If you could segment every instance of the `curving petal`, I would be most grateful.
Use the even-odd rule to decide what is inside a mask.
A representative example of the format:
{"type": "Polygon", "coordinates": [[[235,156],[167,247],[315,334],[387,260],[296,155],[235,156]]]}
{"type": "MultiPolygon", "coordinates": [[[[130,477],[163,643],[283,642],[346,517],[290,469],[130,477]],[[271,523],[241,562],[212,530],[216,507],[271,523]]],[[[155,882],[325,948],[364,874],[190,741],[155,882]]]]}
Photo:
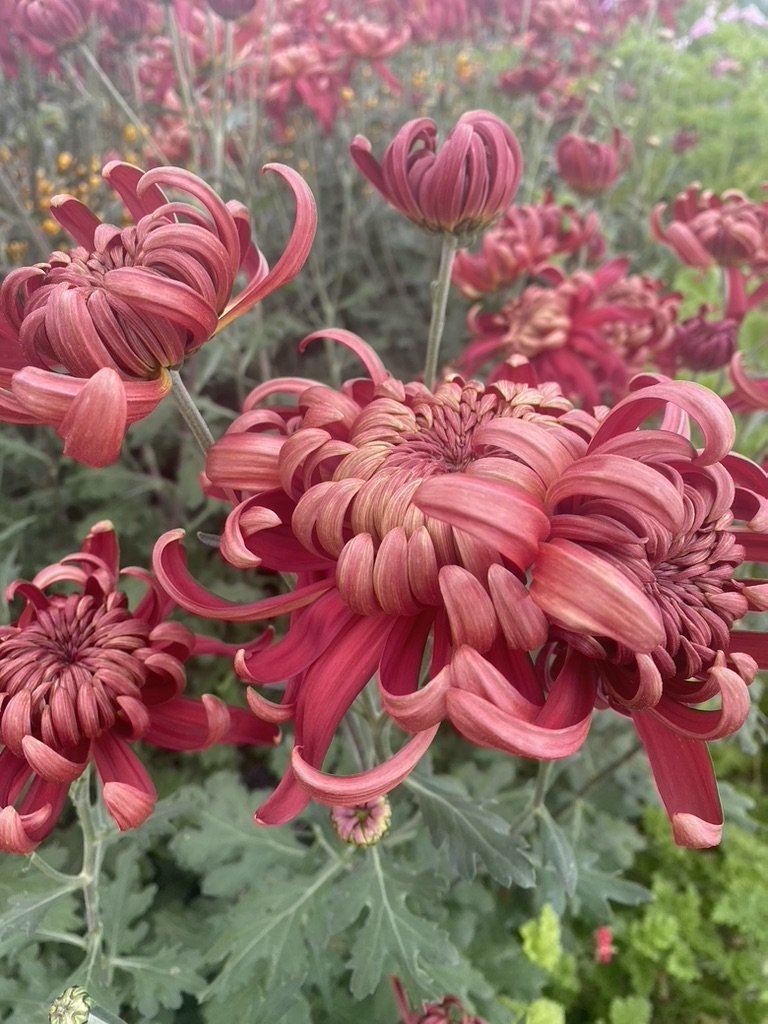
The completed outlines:
{"type": "Polygon", "coordinates": [[[570,629],[590,635],[610,637],[637,653],[649,653],[665,640],[665,631],[657,608],[628,576],[602,557],[587,549],[564,539],[555,539],[542,546],[534,567],[530,593],[532,598],[551,620],[570,629]]]}
{"type": "Polygon", "coordinates": [[[105,733],[93,742],[93,757],[102,785],[102,793],[105,805],[121,831],[139,827],[151,814],[157,798],[156,790],[146,770],[128,744],[111,733],[105,733]]]}
{"type": "Polygon", "coordinates": [[[127,428],[127,399],[123,383],[118,374],[112,369],[104,368],[88,379],[57,426],[57,432],[64,441],[64,454],[87,466],[98,468],[110,465],[118,459],[127,428]]]}
{"type": "Polygon", "coordinates": [[[333,587],[333,580],[325,579],[298,588],[291,593],[242,605],[229,602],[208,591],[188,573],[186,566],[186,556],[181,542],[186,532],[182,530],[172,530],[161,536],[156,543],[153,552],[153,569],[158,581],[167,594],[180,607],[202,617],[220,621],[243,622],[259,621],[302,608],[311,603],[333,587]]]}
{"type": "Polygon", "coordinates": [[[718,845],[721,838],[723,817],[711,760],[705,743],[673,734],[648,712],[637,712],[632,715],[632,721],[645,749],[659,794],[671,823],[676,845],[689,848],[706,848],[718,845]]]}
{"type": "Polygon", "coordinates": [[[549,519],[541,506],[530,497],[497,480],[461,474],[448,474],[426,480],[419,487],[413,497],[414,504],[427,514],[461,529],[485,542],[496,549],[523,571],[527,569],[535,557],[540,542],[549,532],[549,519]]]}
{"type": "Polygon", "coordinates": [[[437,732],[439,724],[418,733],[401,748],[397,753],[382,764],[368,771],[353,776],[339,777],[323,773],[306,762],[301,755],[301,748],[295,747],[291,754],[291,767],[300,785],[318,803],[328,806],[349,806],[366,802],[389,792],[401,783],[414,769],[429,747],[437,732]]]}
{"type": "Polygon", "coordinates": [[[249,282],[236,298],[230,302],[219,319],[215,334],[252,308],[258,302],[294,278],[302,268],[312,247],[317,226],[317,213],[313,194],[301,175],[286,165],[274,163],[265,165],[261,172],[273,171],[281,176],[289,185],[292,190],[296,204],[296,211],[293,229],[285,249],[279,260],[266,276],[260,274],[249,282]]]}

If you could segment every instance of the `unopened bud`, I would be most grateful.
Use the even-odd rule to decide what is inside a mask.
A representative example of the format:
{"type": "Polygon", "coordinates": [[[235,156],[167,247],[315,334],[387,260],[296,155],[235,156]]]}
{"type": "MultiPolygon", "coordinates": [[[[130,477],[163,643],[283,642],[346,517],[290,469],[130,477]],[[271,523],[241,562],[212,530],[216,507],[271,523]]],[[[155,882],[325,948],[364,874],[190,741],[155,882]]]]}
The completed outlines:
{"type": "Polygon", "coordinates": [[[77,986],[72,986],[64,991],[52,1003],[49,1010],[49,1024],[87,1024],[89,1018],[92,1001],[86,990],[77,986]]]}
{"type": "Polygon", "coordinates": [[[349,807],[334,807],[331,811],[331,822],[338,836],[343,842],[360,847],[366,847],[377,844],[389,829],[391,818],[391,807],[386,796],[381,796],[365,803],[349,807]]]}

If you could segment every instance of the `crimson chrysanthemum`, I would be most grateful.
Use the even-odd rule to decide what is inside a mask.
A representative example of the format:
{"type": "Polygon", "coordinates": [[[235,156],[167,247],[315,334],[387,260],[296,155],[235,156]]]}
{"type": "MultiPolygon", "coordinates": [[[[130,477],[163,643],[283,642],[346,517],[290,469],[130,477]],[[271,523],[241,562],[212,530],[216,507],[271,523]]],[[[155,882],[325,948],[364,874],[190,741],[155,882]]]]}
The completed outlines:
{"type": "Polygon", "coordinates": [[[311,191],[297,173],[281,164],[267,165],[288,181],[296,200],[296,220],[287,248],[272,271],[251,240],[249,215],[240,202],[225,202],[201,179],[183,169],[162,166],[144,173],[129,164],[112,162],[102,172],[137,223],[124,229],[100,222],[90,210],[70,195],[54,196],[50,212],[78,243],[72,251],[52,253],[47,263],[12,271],[0,287],[0,421],[51,424],[65,441],[65,454],[94,467],[116,461],[128,424],[147,416],[170,390],[169,369],[177,368],[212,336],[297,274],[309,253],[317,221],[311,191]],[[198,203],[169,201],[160,186],[177,189],[198,203]],[[241,268],[249,278],[241,293],[231,297],[236,278],[241,268]]]}
{"type": "Polygon", "coordinates": [[[214,743],[273,744],[278,736],[274,727],[260,722],[243,710],[230,708],[210,694],[198,701],[180,696],[185,688],[185,662],[194,651],[215,651],[221,644],[197,640],[184,626],[167,620],[172,604],[149,573],[136,568],[123,571],[147,585],[146,597],[131,611],[125,594],[117,589],[119,558],[117,539],[110,522],[100,522],[92,528],[80,551],[40,571],[31,582],[17,581],[7,589],[7,599],[21,598],[26,604],[15,623],[0,629],[0,850],[23,854],[31,852],[53,829],[70,786],[92,760],[101,780],[104,803],[120,829],[138,827],[151,813],[157,796],[151,779],[131,747],[137,740],[172,751],[200,750],[214,743]]]}
{"type": "Polygon", "coordinates": [[[703,771],[704,740],[732,732],[744,720],[746,688],[762,655],[748,633],[732,648],[732,625],[748,609],[764,606],[763,588],[733,579],[746,551],[730,527],[735,516],[765,530],[766,477],[758,467],[729,454],[733,433],[731,416],[721,400],[696,384],[651,380],[601,420],[572,408],[556,386],[501,381],[488,387],[455,376],[432,390],[392,379],[372,351],[346,331],[329,332],[360,355],[370,375],[336,390],[301,379],[274,381],[255,390],[238,420],[209,453],[206,469],[212,492],[243,497],[227,518],[220,551],[232,565],[298,574],[291,593],[242,606],[230,605],[204,590],[186,573],[180,531],[171,531],[155,547],[154,566],[163,587],[186,609],[211,618],[255,622],[289,611],[291,628],[274,647],[238,654],[235,663],[254,713],[268,721],[295,723],[295,747],[284,779],[256,816],[265,825],[289,821],[312,798],[332,806],[363,803],[395,787],[412,769],[446,719],[472,742],[524,757],[551,759],[575,754],[587,736],[594,705],[631,714],[646,744],[659,787],[682,843],[713,841],[719,826],[715,782],[703,771]],[[412,739],[384,764],[352,778],[335,778],[321,770],[336,729],[358,694],[377,672],[383,709],[412,739]],[[685,734],[681,750],[688,758],[671,781],[664,776],[667,732],[685,734]],[[257,685],[286,683],[279,705],[266,700],[257,685]],[[686,437],[690,418],[700,427],[705,444],[699,452],[686,437]],[[723,713],[690,710],[720,693],[723,713]],[[650,414],[666,411],[661,429],[637,429],[650,414]],[[260,407],[264,400],[283,392],[291,399],[285,406],[260,407]]]}
{"type": "Polygon", "coordinates": [[[557,144],[555,155],[558,173],[578,194],[591,197],[609,189],[627,168],[632,158],[632,142],[615,128],[611,143],[601,143],[572,134],[565,135],[557,144]]]}
{"type": "Polygon", "coordinates": [[[528,359],[537,380],[557,382],[569,398],[594,406],[605,400],[623,397],[631,377],[649,364],[657,366],[660,356],[672,344],[679,296],[660,294],[660,282],[641,276],[627,274],[628,260],[613,260],[592,273],[578,272],[569,277],[552,267],[547,274],[552,286],[530,285],[495,312],[486,312],[478,305],[469,312],[468,325],[473,337],[455,364],[460,372],[470,374],[494,360],[489,380],[499,380],[511,372],[505,360],[521,356],[528,359]]]}

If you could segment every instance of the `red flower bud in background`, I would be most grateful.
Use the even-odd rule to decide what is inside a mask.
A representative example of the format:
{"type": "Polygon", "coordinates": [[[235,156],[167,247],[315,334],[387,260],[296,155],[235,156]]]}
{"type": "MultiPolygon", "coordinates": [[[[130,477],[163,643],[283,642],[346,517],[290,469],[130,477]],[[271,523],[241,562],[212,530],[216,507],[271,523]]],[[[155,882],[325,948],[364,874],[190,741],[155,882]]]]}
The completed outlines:
{"type": "Polygon", "coordinates": [[[595,946],[595,961],[600,964],[606,964],[610,963],[616,950],[613,944],[613,934],[611,926],[601,926],[595,930],[594,934],[595,946]]]}
{"type": "Polygon", "coordinates": [[[460,235],[474,232],[491,224],[507,209],[518,189],[523,165],[522,153],[515,135],[503,121],[487,111],[472,111],[461,116],[438,152],[436,124],[430,118],[418,118],[404,125],[387,148],[380,164],[373,158],[370,143],[364,136],[356,136],[350,148],[354,162],[390,205],[418,225],[430,231],[460,235]]]}
{"type": "Polygon", "coordinates": [[[558,144],[555,153],[558,174],[577,193],[584,196],[592,196],[602,193],[612,186],[628,166],[632,156],[632,142],[618,130],[614,128],[612,144],[600,143],[571,134],[565,135],[558,144]]]}
{"type": "Polygon", "coordinates": [[[681,364],[689,369],[702,371],[718,369],[728,364],[736,350],[739,324],[734,318],[729,317],[709,322],[705,315],[707,307],[702,305],[698,314],[686,320],[676,328],[674,343],[674,352],[681,364]]]}
{"type": "Polygon", "coordinates": [[[23,33],[56,49],[61,49],[80,40],[85,33],[91,14],[91,0],[18,0],[15,14],[17,31],[23,33]]]}

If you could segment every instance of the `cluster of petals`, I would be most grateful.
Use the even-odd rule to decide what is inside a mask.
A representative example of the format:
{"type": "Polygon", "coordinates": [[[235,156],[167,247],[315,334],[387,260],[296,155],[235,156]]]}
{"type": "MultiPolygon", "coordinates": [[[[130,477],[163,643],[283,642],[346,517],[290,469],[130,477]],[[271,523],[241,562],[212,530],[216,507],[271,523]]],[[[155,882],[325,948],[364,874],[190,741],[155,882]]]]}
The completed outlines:
{"type": "Polygon", "coordinates": [[[65,442],[64,453],[92,467],[115,462],[129,424],[148,415],[170,390],[169,373],[217,333],[299,272],[310,250],[317,222],[314,201],[306,183],[295,171],[281,164],[266,165],[290,185],[297,203],[294,229],[284,252],[272,271],[251,239],[249,216],[241,202],[224,202],[202,179],[180,168],[160,167],[144,173],[130,164],[112,162],[102,172],[137,223],[122,229],[102,222],[84,205],[68,194],[53,197],[50,212],[78,243],[71,251],[52,253],[47,263],[13,270],[0,286],[0,421],[53,425],[65,442]],[[160,186],[175,188],[200,204],[169,200],[160,186]],[[241,269],[248,276],[244,288],[233,297],[233,286],[241,269]]]}
{"type": "Polygon", "coordinates": [[[680,366],[697,371],[706,371],[718,369],[729,364],[736,350],[739,330],[739,322],[735,317],[711,316],[706,305],[702,305],[697,314],[679,323],[675,330],[673,343],[669,350],[660,354],[659,362],[664,371],[673,375],[680,366]]]}
{"type": "Polygon", "coordinates": [[[444,720],[472,743],[526,758],[563,759],[582,747],[596,705],[631,717],[641,737],[679,843],[710,846],[718,841],[722,819],[704,742],[737,730],[748,711],[747,685],[768,653],[759,638],[730,629],[746,611],[768,608],[767,587],[732,575],[745,558],[765,557],[768,480],[759,467],[730,453],[734,425],[725,403],[699,385],[651,377],[600,419],[573,408],[553,383],[536,387],[504,380],[488,387],[454,376],[430,392],[422,384],[397,382],[360,338],[338,329],[329,334],[358,353],[369,374],[337,390],[295,377],[257,387],[229,431],[210,451],[206,467],[211,494],[240,493],[221,537],[221,554],[235,567],[297,574],[291,592],[243,605],[228,603],[200,586],[186,571],[182,531],[170,531],[155,545],[154,568],[161,585],[186,610],[214,619],[257,622],[290,612],[289,630],[276,644],[236,656],[236,672],[248,685],[248,704],[265,722],[294,722],[294,747],[286,774],[255,817],[262,824],[283,824],[300,812],[311,798],[331,806],[363,804],[397,786],[423,755],[444,720]],[[323,763],[344,714],[376,673],[383,711],[411,738],[389,760],[360,775],[340,778],[323,772],[323,763]],[[280,703],[268,699],[261,687],[282,685],[280,703]],[[689,440],[693,422],[705,441],[700,451],[689,440]],[[661,412],[661,427],[638,429],[661,412]],[[748,530],[732,531],[734,517],[749,523],[748,530]],[[698,709],[719,696],[720,711],[698,709]]]}
{"type": "Polygon", "coordinates": [[[132,746],[138,740],[169,751],[201,750],[215,743],[272,745],[277,739],[276,727],[260,722],[244,710],[230,708],[210,694],[197,701],[181,695],[185,688],[185,662],[192,653],[216,653],[222,645],[197,638],[181,625],[167,620],[172,604],[148,572],[134,568],[122,571],[146,585],[146,596],[131,611],[125,594],[118,589],[119,553],[115,532],[108,521],[94,525],[79,551],[40,571],[31,582],[15,581],[6,591],[7,600],[20,599],[25,604],[15,623],[0,629],[0,850],[27,855],[52,831],[71,785],[92,761],[100,779],[105,806],[121,830],[138,827],[153,811],[156,789],[132,746]]]}
{"type": "Polygon", "coordinates": [[[612,142],[602,143],[570,133],[562,137],[558,143],[555,152],[557,171],[560,177],[578,194],[587,197],[597,195],[611,188],[628,167],[632,157],[632,142],[618,130],[614,129],[612,142]]]}
{"type": "Polygon", "coordinates": [[[371,143],[361,135],[355,137],[350,149],[353,160],[364,175],[394,209],[428,231],[458,235],[470,234],[490,225],[504,213],[518,190],[523,164],[520,146],[512,130],[494,114],[480,110],[462,114],[438,151],[436,123],[424,116],[407,122],[388,145],[380,163],[373,157],[371,143]]]}
{"type": "Polygon", "coordinates": [[[551,267],[545,273],[551,285],[530,285],[495,312],[486,311],[478,304],[468,313],[468,325],[472,338],[455,363],[463,374],[473,374],[493,360],[490,380],[506,377],[521,356],[531,363],[537,379],[556,381],[568,397],[591,406],[625,394],[631,376],[650,363],[657,366],[660,355],[672,344],[679,296],[661,294],[661,283],[650,278],[627,274],[628,260],[618,259],[604,264],[593,273],[580,271],[568,277],[551,267]]]}
{"type": "Polygon", "coordinates": [[[593,212],[582,215],[571,206],[556,203],[549,191],[540,204],[512,205],[498,222],[483,234],[480,251],[475,253],[463,249],[456,254],[452,275],[453,283],[465,298],[473,299],[502,290],[524,276],[536,276],[546,269],[555,257],[586,253],[590,259],[598,259],[604,251],[605,241],[600,231],[597,215],[593,212]]]}
{"type": "Polygon", "coordinates": [[[751,202],[742,192],[730,190],[718,195],[693,184],[671,203],[669,223],[665,227],[663,218],[668,205],[663,203],[656,206],[651,217],[651,228],[655,238],[672,249],[680,260],[687,265],[701,269],[718,266],[727,268],[746,265],[768,266],[768,204],[751,202]]]}

